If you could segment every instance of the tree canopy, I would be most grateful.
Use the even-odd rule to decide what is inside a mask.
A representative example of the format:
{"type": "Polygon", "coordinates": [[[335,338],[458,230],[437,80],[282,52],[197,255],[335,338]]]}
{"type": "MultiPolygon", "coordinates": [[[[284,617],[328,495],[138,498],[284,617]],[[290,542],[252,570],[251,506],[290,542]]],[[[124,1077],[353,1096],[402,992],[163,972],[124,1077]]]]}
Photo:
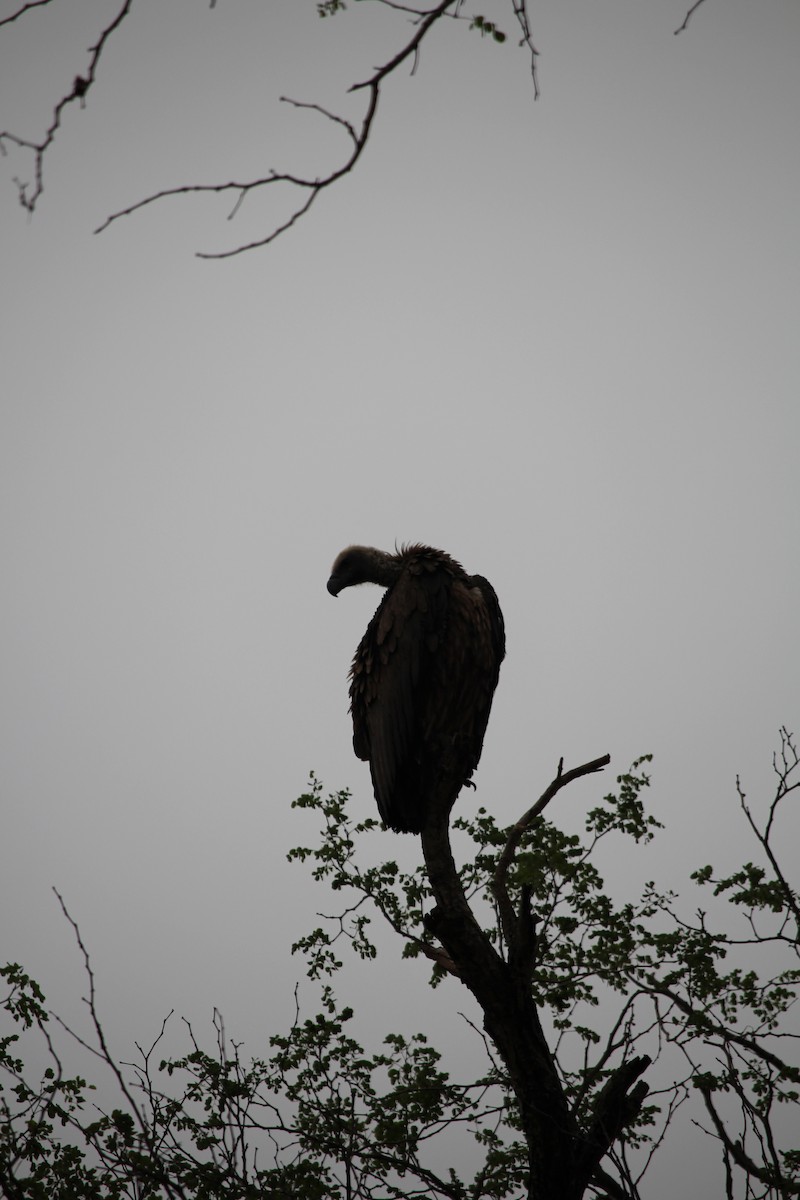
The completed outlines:
{"type": "MultiPolygon", "coordinates": [[[[453,820],[454,834],[468,851],[456,869],[446,820],[430,823],[422,838],[424,862],[406,872],[390,857],[366,865],[367,847],[393,848],[375,819],[353,823],[347,790],[327,794],[317,778],[294,804],[320,818],[320,841],[292,849],[289,857],[341,900],[338,909],[293,946],[319,991],[319,1012],[306,1017],[299,1006],[290,1029],[267,1038],[264,1056],[246,1060],[216,1011],[210,1046],[185,1022],[186,1053],[161,1055],[167,1024],[126,1063],[115,1060],[106,1042],[90,956],[68,912],[85,964],[93,1040],[72,1033],[47,1006],[43,991],[18,963],[3,968],[8,1031],[1,1039],[0,1185],[11,1200],[33,1197],[438,1197],[463,1200],[485,1197],[644,1197],[650,1165],[690,1117],[717,1143],[725,1195],[768,1199],[800,1193],[800,1159],[788,1114],[800,1095],[800,1068],[791,1018],[799,981],[800,899],[780,855],[780,821],[800,783],[800,761],[792,735],[782,729],[772,797],[753,805],[737,780],[739,811],[755,843],[754,860],[724,874],[708,863],[690,875],[704,906],[687,916],[685,898],[651,881],[636,898],[621,898],[605,882],[598,863],[608,848],[618,857],[657,837],[660,825],[645,807],[650,756],[640,757],[586,816],[583,836],[565,832],[544,814],[565,786],[606,766],[606,757],[557,773],[550,785],[512,827],[501,830],[487,810],[453,820]],[[465,985],[477,1000],[483,1023],[466,1019],[484,1054],[484,1069],[472,1079],[454,1074],[423,1031],[410,1036],[389,1030],[378,1048],[361,1045],[354,1008],[338,999],[335,985],[347,953],[377,961],[376,920],[403,942],[405,958],[430,962],[430,986],[451,988],[455,1005],[465,985]],[[83,1048],[94,1073],[99,1060],[114,1085],[66,1072],[58,1040],[72,1036],[83,1048]],[[37,1032],[48,1057],[41,1075],[33,1076],[22,1052],[37,1032]]],[[[425,986],[410,962],[406,987],[425,986]]]]}

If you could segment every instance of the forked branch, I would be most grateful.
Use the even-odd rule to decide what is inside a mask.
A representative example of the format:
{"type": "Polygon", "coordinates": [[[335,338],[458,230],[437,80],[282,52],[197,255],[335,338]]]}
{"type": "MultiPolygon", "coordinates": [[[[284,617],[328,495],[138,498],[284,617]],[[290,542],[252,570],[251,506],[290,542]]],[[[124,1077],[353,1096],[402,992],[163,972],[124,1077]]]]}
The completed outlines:
{"type": "Polygon", "coordinates": [[[509,944],[513,945],[516,939],[517,920],[508,892],[507,882],[508,872],[523,836],[561,789],[583,776],[601,771],[610,764],[610,755],[606,754],[568,771],[563,772],[563,757],[559,762],[556,775],[540,797],[510,829],[505,846],[500,856],[491,884],[503,927],[504,936],[509,944]]]}

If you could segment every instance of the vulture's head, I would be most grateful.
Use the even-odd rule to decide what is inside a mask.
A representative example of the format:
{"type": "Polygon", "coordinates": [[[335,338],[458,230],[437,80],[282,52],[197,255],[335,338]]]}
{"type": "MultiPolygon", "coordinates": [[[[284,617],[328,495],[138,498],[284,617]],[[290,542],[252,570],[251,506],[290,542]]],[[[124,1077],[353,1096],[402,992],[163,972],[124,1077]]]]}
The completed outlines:
{"type": "Polygon", "coordinates": [[[326,589],[335,597],[345,588],[365,583],[374,583],[387,587],[393,583],[399,571],[399,565],[396,557],[374,548],[362,546],[350,546],[339,554],[333,564],[326,589]]]}

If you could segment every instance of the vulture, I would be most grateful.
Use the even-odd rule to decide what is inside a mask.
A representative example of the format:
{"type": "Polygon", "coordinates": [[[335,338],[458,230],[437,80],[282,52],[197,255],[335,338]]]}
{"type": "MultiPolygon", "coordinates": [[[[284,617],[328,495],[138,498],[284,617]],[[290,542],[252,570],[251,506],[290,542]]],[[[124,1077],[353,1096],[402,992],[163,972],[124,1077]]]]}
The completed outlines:
{"type": "Polygon", "coordinates": [[[334,596],[350,586],[371,582],[387,589],[355,653],[349,675],[354,750],[358,758],[369,761],[375,796],[383,823],[396,832],[421,833],[435,788],[445,787],[452,803],[477,767],[505,648],[504,622],[496,594],[485,577],[467,575],[461,565],[444,552],[423,544],[404,545],[394,555],[371,547],[352,546],[340,552],[333,565],[326,589],[334,596]]]}

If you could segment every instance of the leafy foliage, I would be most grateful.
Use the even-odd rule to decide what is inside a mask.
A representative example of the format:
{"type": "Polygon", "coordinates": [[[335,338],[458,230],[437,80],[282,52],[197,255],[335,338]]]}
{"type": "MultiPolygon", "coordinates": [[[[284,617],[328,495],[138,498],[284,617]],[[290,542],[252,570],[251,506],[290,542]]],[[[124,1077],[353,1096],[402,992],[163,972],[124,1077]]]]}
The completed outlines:
{"type": "MultiPolygon", "coordinates": [[[[475,1027],[487,1054],[480,1077],[456,1082],[424,1034],[388,1033],[378,1048],[365,1048],[354,1035],[354,1010],[338,1001],[333,986],[348,948],[365,962],[377,958],[376,917],[403,940],[406,957],[429,957],[435,986],[459,969],[434,937],[425,867],[403,871],[393,859],[365,865],[366,851],[386,841],[375,820],[353,823],[346,790],[328,794],[314,777],[295,805],[320,817],[320,842],[291,850],[289,857],[343,900],[338,912],[294,945],[319,993],[319,1013],[303,1018],[299,1006],[289,1031],[270,1037],[265,1058],[245,1059],[214,1013],[214,1043],[206,1048],[185,1021],[186,1051],[175,1058],[162,1053],[168,1026],[128,1064],[117,1064],[108,1051],[97,1012],[92,971],[86,956],[94,1042],[72,1035],[109,1070],[118,1101],[106,1109],[99,1102],[109,1085],[66,1073],[50,1033],[54,1022],[41,989],[17,963],[1,969],[10,1031],[0,1039],[0,1192],[11,1199],[226,1197],[241,1200],[269,1197],[447,1197],[458,1200],[526,1194],[529,1154],[508,1072],[492,1040],[475,1027]],[[440,1135],[458,1130],[471,1146],[472,1174],[441,1168],[440,1135]],[[48,1062],[38,1082],[27,1073],[20,1041],[35,1034],[43,1040],[48,1062]]],[[[759,859],[721,876],[708,864],[691,876],[715,909],[685,916],[675,895],[649,883],[637,899],[618,900],[607,888],[598,865],[602,843],[650,842],[660,826],[644,807],[649,757],[638,759],[601,803],[587,812],[583,836],[565,832],[543,816],[541,802],[509,832],[484,810],[453,822],[469,852],[460,868],[461,885],[481,926],[504,961],[514,956],[509,920],[530,916],[529,988],[542,1019],[564,1096],[578,1128],[589,1130],[622,1078],[628,1083],[652,1059],[650,1101],[628,1106],[613,1148],[589,1184],[595,1195],[638,1197],[641,1178],[683,1104],[689,1104],[720,1146],[728,1194],[771,1200],[800,1193],[800,1151],[779,1145],[776,1115],[800,1099],[800,1071],[789,1019],[797,997],[800,902],[778,860],[774,830],[780,807],[800,784],[800,767],[792,739],[784,729],[775,768],[779,785],[764,818],[756,819],[739,785],[739,804],[759,847],[759,859]]]]}
{"type": "Polygon", "coordinates": [[[472,20],[470,24],[470,29],[477,29],[483,37],[488,36],[498,43],[503,43],[506,39],[506,34],[500,30],[494,22],[490,21],[481,15],[476,15],[472,20]]]}

